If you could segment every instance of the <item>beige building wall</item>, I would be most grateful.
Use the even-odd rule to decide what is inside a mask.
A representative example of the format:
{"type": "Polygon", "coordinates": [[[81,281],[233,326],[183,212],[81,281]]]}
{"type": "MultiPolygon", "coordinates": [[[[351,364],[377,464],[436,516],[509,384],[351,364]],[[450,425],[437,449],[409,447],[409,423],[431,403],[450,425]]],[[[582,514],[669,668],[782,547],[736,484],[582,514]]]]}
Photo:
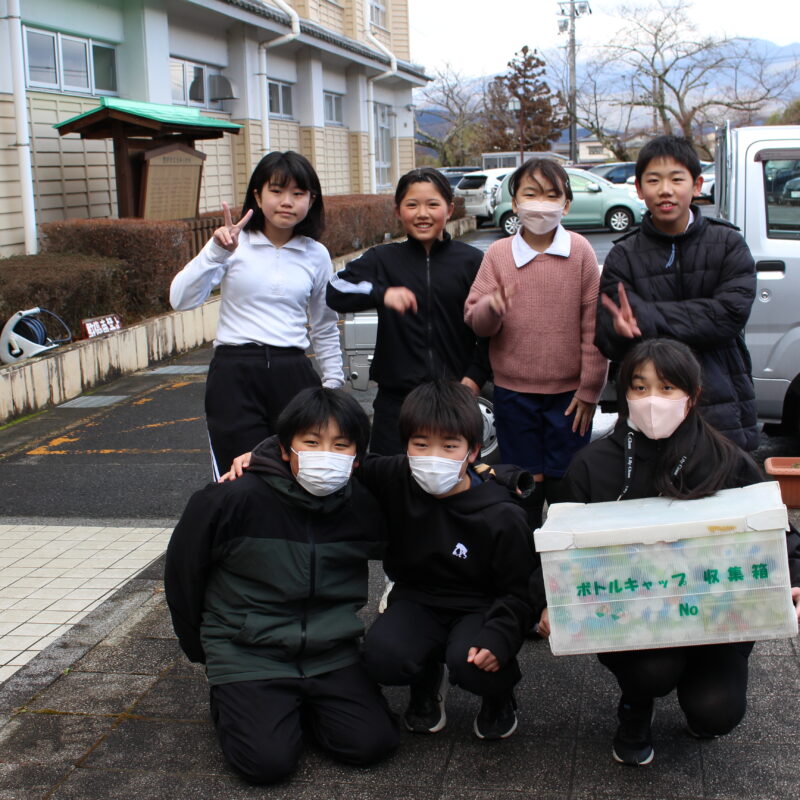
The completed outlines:
{"type": "Polygon", "coordinates": [[[407,0],[385,0],[387,7],[387,22],[390,33],[390,48],[399,59],[410,62],[409,20],[407,0]]]}
{"type": "Polygon", "coordinates": [[[345,6],[348,0],[296,0],[292,4],[301,16],[317,23],[338,34],[347,35],[345,28],[345,6]],[[304,12],[301,7],[306,8],[304,12]]]}
{"type": "Polygon", "coordinates": [[[397,167],[399,173],[398,178],[416,166],[415,157],[415,146],[414,139],[410,137],[402,137],[398,139],[396,151],[398,152],[399,159],[399,163],[397,167]]]}
{"type": "Polygon", "coordinates": [[[24,247],[24,235],[17,150],[13,145],[16,139],[15,132],[15,121],[13,98],[11,94],[0,94],[0,256],[6,256],[19,251],[24,247]]]}
{"type": "Polygon", "coordinates": [[[28,92],[27,96],[31,133],[32,161],[37,224],[65,219],[116,216],[117,208],[113,146],[110,140],[81,139],[79,134],[60,135],[53,125],[97,107],[97,98],[72,96],[53,93],[28,92]]]}
{"type": "Polygon", "coordinates": [[[350,165],[350,192],[355,193],[368,193],[370,189],[369,162],[369,137],[367,132],[349,132],[348,137],[349,141],[350,165]]]}
{"type": "Polygon", "coordinates": [[[349,134],[346,128],[329,126],[323,129],[324,155],[322,164],[317,166],[323,190],[326,194],[342,194],[351,192],[350,182],[351,180],[350,167],[349,134]]]}

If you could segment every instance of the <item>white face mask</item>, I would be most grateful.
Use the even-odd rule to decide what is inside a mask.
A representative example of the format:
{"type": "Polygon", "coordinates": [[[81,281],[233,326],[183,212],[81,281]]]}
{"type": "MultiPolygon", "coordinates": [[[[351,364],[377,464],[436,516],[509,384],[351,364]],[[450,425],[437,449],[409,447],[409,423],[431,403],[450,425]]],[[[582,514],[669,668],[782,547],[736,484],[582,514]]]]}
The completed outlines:
{"type": "Polygon", "coordinates": [[[685,418],[687,413],[688,395],[680,398],[667,398],[654,395],[640,398],[628,398],[629,419],[634,424],[635,428],[644,434],[647,438],[655,440],[669,438],[685,418]]]}
{"type": "Polygon", "coordinates": [[[298,457],[298,471],[295,477],[298,483],[311,494],[318,497],[329,495],[346,485],[351,475],[355,456],[327,451],[298,451],[291,449],[298,457]]]}
{"type": "Polygon", "coordinates": [[[528,200],[516,204],[518,217],[523,227],[533,235],[543,235],[552,231],[558,226],[563,216],[565,205],[545,201],[528,200]]]}
{"type": "Polygon", "coordinates": [[[428,493],[437,496],[445,494],[454,488],[461,478],[460,472],[462,466],[469,456],[469,451],[464,459],[460,460],[431,456],[408,456],[409,465],[412,475],[420,487],[428,493]]]}

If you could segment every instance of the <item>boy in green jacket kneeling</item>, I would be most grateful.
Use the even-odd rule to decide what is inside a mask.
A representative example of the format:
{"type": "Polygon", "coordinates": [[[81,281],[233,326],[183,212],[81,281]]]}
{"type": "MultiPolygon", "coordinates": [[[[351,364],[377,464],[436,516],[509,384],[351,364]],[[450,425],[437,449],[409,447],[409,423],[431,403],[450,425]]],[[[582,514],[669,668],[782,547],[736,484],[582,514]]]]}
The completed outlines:
{"type": "Polygon", "coordinates": [[[209,485],[192,496],[168,546],[165,574],[166,595],[179,643],[190,660],[205,663],[210,688],[212,716],[225,759],[251,783],[272,783],[294,771],[302,749],[301,717],[323,748],[344,762],[365,766],[384,757],[399,744],[398,728],[376,684],[369,678],[359,660],[358,641],[364,630],[357,613],[367,600],[369,559],[382,558],[385,539],[384,521],[378,505],[368,491],[350,478],[353,467],[364,456],[369,438],[369,419],[354,399],[340,391],[319,387],[302,390],[280,415],[277,435],[262,443],[241,480],[209,485]]]}

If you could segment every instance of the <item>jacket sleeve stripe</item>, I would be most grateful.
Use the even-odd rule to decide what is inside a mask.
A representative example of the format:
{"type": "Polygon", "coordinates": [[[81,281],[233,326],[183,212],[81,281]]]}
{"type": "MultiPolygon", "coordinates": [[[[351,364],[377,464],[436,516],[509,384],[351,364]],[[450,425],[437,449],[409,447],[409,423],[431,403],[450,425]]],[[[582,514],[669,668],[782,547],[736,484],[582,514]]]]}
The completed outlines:
{"type": "Polygon", "coordinates": [[[330,279],[330,284],[333,289],[342,293],[353,294],[360,294],[369,295],[373,289],[373,283],[366,281],[362,281],[358,283],[351,282],[343,278],[339,277],[341,272],[335,273],[330,279]]]}

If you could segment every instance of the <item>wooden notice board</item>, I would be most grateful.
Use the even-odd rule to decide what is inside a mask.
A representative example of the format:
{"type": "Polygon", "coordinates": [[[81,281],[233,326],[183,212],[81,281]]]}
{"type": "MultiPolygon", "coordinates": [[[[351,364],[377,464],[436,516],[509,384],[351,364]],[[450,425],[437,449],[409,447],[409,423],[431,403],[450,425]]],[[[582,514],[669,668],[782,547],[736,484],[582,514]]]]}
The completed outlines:
{"type": "Polygon", "coordinates": [[[182,144],[172,144],[143,153],[144,166],[142,171],[139,216],[145,219],[158,220],[184,219],[197,216],[202,175],[202,165],[207,155],[182,144]]]}

